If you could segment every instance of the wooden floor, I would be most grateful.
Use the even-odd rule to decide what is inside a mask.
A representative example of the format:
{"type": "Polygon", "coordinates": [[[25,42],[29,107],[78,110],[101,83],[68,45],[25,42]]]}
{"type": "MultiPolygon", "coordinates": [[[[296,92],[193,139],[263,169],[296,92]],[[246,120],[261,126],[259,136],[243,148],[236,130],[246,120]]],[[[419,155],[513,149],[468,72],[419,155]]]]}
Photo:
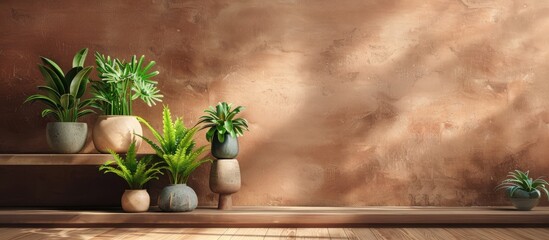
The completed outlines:
{"type": "Polygon", "coordinates": [[[375,240],[392,239],[411,239],[415,240],[434,239],[452,240],[459,239],[494,239],[498,240],[543,239],[549,239],[549,228],[0,228],[0,239],[130,239],[188,239],[211,240],[234,239],[300,239],[307,240],[320,239],[324,240],[333,239],[371,239],[375,240]]]}

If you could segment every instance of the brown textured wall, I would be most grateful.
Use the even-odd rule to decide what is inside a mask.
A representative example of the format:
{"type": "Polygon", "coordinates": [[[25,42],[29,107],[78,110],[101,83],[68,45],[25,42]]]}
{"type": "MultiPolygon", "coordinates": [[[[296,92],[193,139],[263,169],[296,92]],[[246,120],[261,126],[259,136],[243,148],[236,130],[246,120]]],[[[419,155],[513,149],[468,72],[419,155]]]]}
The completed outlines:
{"type": "MultiPolygon", "coordinates": [[[[5,0],[0,3],[0,44],[1,114],[0,153],[48,152],[44,137],[46,120],[39,118],[40,106],[20,105],[42,80],[36,67],[39,55],[50,57],[68,65],[73,54],[82,47],[116,56],[128,57],[132,54],[143,54],[158,62],[160,88],[174,113],[184,116],[188,124],[194,123],[204,108],[221,100],[247,106],[244,116],[251,122],[251,130],[240,140],[243,187],[234,200],[237,205],[329,205],[333,206],[394,205],[436,205],[451,206],[508,204],[492,189],[508,170],[516,168],[531,169],[534,175],[549,174],[547,155],[549,151],[549,101],[547,96],[549,91],[549,3],[537,0],[506,1],[492,0],[376,0],[318,1],[296,0],[259,1],[96,1],[31,1],[5,0]]],[[[202,206],[214,204],[214,196],[207,188],[207,166],[194,174],[191,184],[197,189],[202,206]]],[[[135,113],[153,121],[155,126],[160,127],[161,106],[149,109],[138,103],[135,113]]],[[[93,145],[87,145],[86,152],[93,152],[93,145]]],[[[86,120],[93,124],[94,116],[86,120]]]]}

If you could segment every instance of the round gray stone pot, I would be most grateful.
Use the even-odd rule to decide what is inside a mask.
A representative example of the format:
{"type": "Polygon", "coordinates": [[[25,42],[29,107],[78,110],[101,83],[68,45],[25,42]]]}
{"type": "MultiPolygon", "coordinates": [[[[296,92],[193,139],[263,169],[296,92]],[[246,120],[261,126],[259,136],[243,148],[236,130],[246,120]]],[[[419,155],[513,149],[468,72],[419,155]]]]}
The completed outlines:
{"type": "Polygon", "coordinates": [[[173,212],[186,212],[194,210],[197,206],[198,202],[197,196],[194,190],[185,184],[173,184],[163,188],[159,195],[158,200],[158,206],[162,211],[173,212]]]}
{"type": "Polygon", "coordinates": [[[51,122],[47,124],[46,132],[47,134],[47,142],[50,147],[54,152],[59,153],[77,153],[81,151],[84,146],[86,142],[87,137],[88,129],[87,123],[75,122],[51,122]]]}
{"type": "Polygon", "coordinates": [[[238,142],[238,138],[234,137],[227,133],[225,134],[225,138],[223,143],[219,142],[217,135],[217,131],[212,140],[211,149],[212,155],[218,159],[234,159],[238,155],[239,149],[238,142]]]}
{"type": "Polygon", "coordinates": [[[540,191],[536,190],[529,192],[520,189],[515,191],[515,193],[511,197],[509,190],[508,193],[509,197],[513,205],[519,210],[524,211],[528,211],[532,209],[538,205],[541,195],[540,191]]]}

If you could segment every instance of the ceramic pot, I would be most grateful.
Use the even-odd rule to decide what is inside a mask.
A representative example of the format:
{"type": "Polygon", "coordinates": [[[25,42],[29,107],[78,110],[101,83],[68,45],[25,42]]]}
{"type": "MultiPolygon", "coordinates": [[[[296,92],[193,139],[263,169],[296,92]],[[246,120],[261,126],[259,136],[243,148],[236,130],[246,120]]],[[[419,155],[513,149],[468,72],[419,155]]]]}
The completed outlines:
{"type": "Polygon", "coordinates": [[[513,205],[519,210],[524,211],[528,211],[532,209],[538,205],[540,197],[541,197],[541,192],[538,190],[536,190],[529,192],[519,189],[514,192],[512,197],[510,194],[510,188],[509,190],[508,188],[507,193],[513,205]]]}
{"type": "Polygon", "coordinates": [[[46,132],[47,134],[47,142],[50,147],[54,152],[59,153],[77,153],[81,151],[85,144],[87,139],[88,127],[86,123],[76,122],[51,122],[47,124],[46,132]]]}
{"type": "Polygon", "coordinates": [[[162,211],[173,212],[186,212],[194,210],[197,206],[198,202],[197,196],[193,189],[189,187],[185,184],[173,184],[163,188],[158,197],[158,206],[162,211]]]}
{"type": "Polygon", "coordinates": [[[102,153],[108,153],[108,149],[109,149],[117,153],[126,153],[132,141],[136,140],[136,150],[139,149],[141,142],[141,138],[135,135],[134,134],[142,135],[142,128],[135,116],[105,115],[100,115],[95,123],[93,131],[93,141],[96,149],[102,153]]]}
{"type": "Polygon", "coordinates": [[[238,142],[238,138],[234,137],[227,133],[225,134],[225,138],[223,143],[219,142],[217,135],[218,133],[216,132],[213,137],[211,147],[211,152],[214,157],[220,159],[231,159],[235,158],[238,154],[239,150],[238,142]]]}
{"type": "Polygon", "coordinates": [[[218,209],[223,210],[228,210],[232,208],[232,199],[231,194],[235,193],[240,190],[241,184],[241,180],[239,164],[237,159],[218,159],[213,162],[211,166],[209,184],[211,191],[219,194],[218,209]]]}
{"type": "Polygon", "coordinates": [[[144,189],[139,189],[137,190],[125,190],[124,194],[122,196],[121,201],[122,209],[126,212],[144,212],[148,211],[150,203],[150,197],[146,190],[144,189]]]}

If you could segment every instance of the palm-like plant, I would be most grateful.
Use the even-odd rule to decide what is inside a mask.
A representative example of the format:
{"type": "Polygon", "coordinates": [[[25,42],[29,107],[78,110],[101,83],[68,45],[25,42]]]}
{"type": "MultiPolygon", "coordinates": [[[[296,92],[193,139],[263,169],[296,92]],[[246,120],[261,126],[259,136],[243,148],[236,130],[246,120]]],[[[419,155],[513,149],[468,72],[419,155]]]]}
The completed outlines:
{"type": "Polygon", "coordinates": [[[242,118],[238,118],[234,119],[237,114],[244,110],[245,107],[239,106],[231,110],[232,104],[224,102],[219,102],[215,108],[211,106],[203,112],[208,114],[200,117],[201,120],[195,125],[205,123],[205,125],[199,129],[210,128],[206,134],[206,138],[210,143],[216,134],[220,143],[224,142],[225,134],[228,133],[234,138],[242,136],[244,130],[248,130],[248,124],[247,120],[242,118]]]}
{"type": "Polygon", "coordinates": [[[545,177],[540,177],[534,180],[534,179],[529,177],[529,171],[523,172],[519,170],[515,170],[514,172],[509,172],[507,176],[510,178],[503,180],[501,184],[496,187],[496,190],[502,189],[506,189],[508,192],[510,197],[514,197],[514,195],[517,190],[521,190],[530,193],[535,192],[534,196],[540,197],[540,190],[544,192],[549,200],[549,192],[546,187],[549,183],[542,179],[545,177]]]}
{"type": "Polygon", "coordinates": [[[152,163],[153,157],[152,155],[145,156],[138,160],[134,140],[129,148],[125,159],[121,157],[116,153],[112,151],[109,151],[115,160],[106,163],[99,168],[99,170],[105,173],[113,173],[124,179],[128,184],[130,189],[134,190],[137,189],[142,189],[144,184],[153,179],[158,179],[158,174],[163,174],[161,170],[163,169],[160,162],[152,163]],[[116,167],[111,165],[116,164],[116,167]]]}
{"type": "Polygon", "coordinates": [[[149,106],[155,105],[157,101],[161,103],[163,95],[159,94],[160,91],[156,88],[157,82],[150,79],[160,73],[156,71],[149,72],[156,63],[152,61],[145,66],[144,61],[145,56],[141,56],[138,61],[134,54],[129,62],[105,56],[96,51],[95,57],[100,79],[99,81],[92,81],[93,93],[95,97],[96,101],[93,106],[101,110],[104,114],[111,115],[132,115],[132,101],[138,98],[142,100],[149,106]]]}
{"type": "Polygon", "coordinates": [[[205,146],[197,147],[194,139],[194,135],[199,130],[196,128],[185,128],[182,118],[177,118],[173,122],[169,108],[166,105],[163,110],[163,136],[158,132],[143,118],[137,116],[137,119],[148,127],[158,142],[158,144],[143,136],[138,135],[154,149],[157,155],[165,161],[166,168],[169,172],[170,180],[173,184],[182,184],[187,183],[190,174],[199,166],[206,162],[212,162],[206,157],[199,158],[206,151],[205,146]]]}
{"type": "Polygon", "coordinates": [[[89,79],[88,77],[93,67],[83,67],[88,51],[87,47],[77,52],[73,59],[72,68],[65,74],[59,66],[54,61],[44,57],[40,57],[44,65],[37,65],[46,82],[46,86],[37,86],[44,94],[36,94],[28,97],[25,102],[31,102],[39,101],[49,106],[41,112],[41,116],[45,117],[49,115],[53,115],[57,121],[64,122],[76,122],[80,117],[95,112],[85,108],[91,104],[93,100],[89,99],[81,101],[81,98],[85,93],[89,79]]]}

